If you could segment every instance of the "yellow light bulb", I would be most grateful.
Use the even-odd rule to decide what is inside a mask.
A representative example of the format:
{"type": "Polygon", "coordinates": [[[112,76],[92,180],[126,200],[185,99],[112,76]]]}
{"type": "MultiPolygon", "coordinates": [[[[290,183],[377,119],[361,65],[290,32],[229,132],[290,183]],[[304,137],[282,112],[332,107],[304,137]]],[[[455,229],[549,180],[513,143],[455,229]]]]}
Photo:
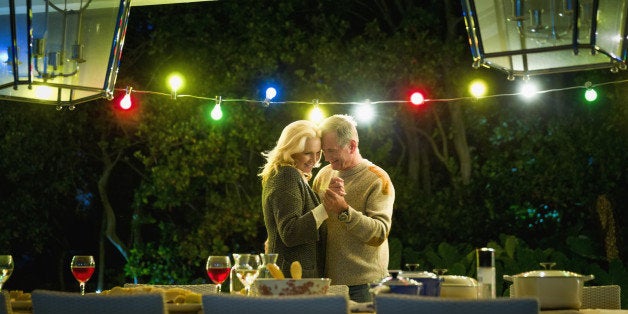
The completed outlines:
{"type": "Polygon", "coordinates": [[[480,80],[476,80],[471,83],[469,90],[472,96],[478,98],[483,96],[486,94],[487,88],[486,84],[482,81],[480,80]]]}
{"type": "Polygon", "coordinates": [[[173,74],[169,77],[168,82],[171,88],[171,90],[175,92],[179,90],[183,84],[183,80],[181,76],[177,74],[173,74]]]}
{"type": "Polygon", "coordinates": [[[309,120],[314,122],[316,123],[320,123],[324,118],[324,114],[322,110],[317,106],[316,106],[310,111],[309,116],[309,120]]]}

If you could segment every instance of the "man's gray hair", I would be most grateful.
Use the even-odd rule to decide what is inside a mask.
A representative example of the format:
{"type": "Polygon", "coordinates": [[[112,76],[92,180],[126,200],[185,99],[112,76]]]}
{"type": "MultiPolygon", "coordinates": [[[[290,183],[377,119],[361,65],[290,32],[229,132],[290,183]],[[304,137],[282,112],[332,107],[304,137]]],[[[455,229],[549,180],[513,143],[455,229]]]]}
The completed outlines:
{"type": "Polygon", "coordinates": [[[354,118],[348,115],[338,114],[325,118],[320,125],[321,132],[323,135],[330,132],[336,132],[338,144],[342,146],[346,146],[351,140],[355,140],[359,144],[359,139],[357,129],[357,124],[354,119],[354,118]]]}

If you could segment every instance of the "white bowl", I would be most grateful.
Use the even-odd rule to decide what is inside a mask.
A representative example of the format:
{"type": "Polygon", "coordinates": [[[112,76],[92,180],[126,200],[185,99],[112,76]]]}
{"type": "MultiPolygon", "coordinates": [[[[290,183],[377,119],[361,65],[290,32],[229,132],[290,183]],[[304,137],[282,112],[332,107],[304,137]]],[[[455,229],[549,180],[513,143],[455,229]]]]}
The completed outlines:
{"type": "Polygon", "coordinates": [[[440,297],[447,298],[472,299],[477,299],[477,289],[478,283],[474,278],[463,276],[449,275],[445,275],[440,277],[444,280],[441,285],[440,297]]]}
{"type": "Polygon", "coordinates": [[[510,287],[511,297],[534,297],[539,298],[540,309],[580,309],[584,282],[594,279],[594,275],[584,276],[573,272],[557,270],[541,270],[537,271],[531,271],[512,276],[504,275],[503,279],[514,282],[510,287]]]}
{"type": "Polygon", "coordinates": [[[262,278],[258,278],[254,284],[258,296],[259,295],[275,296],[286,295],[322,295],[326,294],[331,283],[331,279],[327,278],[315,278],[293,279],[282,279],[262,278]]]}

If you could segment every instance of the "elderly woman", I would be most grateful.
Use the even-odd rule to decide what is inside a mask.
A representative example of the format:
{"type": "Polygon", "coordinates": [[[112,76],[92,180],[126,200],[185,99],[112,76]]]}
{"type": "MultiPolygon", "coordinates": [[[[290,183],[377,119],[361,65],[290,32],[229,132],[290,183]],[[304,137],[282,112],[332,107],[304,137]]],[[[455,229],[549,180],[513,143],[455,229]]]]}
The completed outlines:
{"type": "Polygon", "coordinates": [[[262,179],[262,205],[265,225],[268,234],[267,247],[267,253],[278,253],[278,259],[277,264],[288,278],[290,274],[290,266],[292,262],[297,261],[301,263],[304,278],[324,277],[326,227],[324,223],[327,218],[327,213],[316,195],[307,183],[311,179],[313,168],[319,166],[321,155],[321,145],[320,132],[316,124],[310,121],[300,120],[291,123],[284,128],[275,147],[271,150],[263,154],[266,159],[266,163],[259,174],[262,179]]]}

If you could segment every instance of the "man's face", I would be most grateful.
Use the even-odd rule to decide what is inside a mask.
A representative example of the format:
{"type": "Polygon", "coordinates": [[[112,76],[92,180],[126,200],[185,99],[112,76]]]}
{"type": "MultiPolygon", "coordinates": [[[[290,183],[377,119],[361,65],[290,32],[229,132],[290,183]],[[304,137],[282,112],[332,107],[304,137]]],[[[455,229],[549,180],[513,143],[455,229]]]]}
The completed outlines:
{"type": "Polygon", "coordinates": [[[332,169],[337,170],[344,170],[348,169],[353,166],[352,161],[352,157],[351,152],[350,143],[344,146],[340,146],[338,142],[337,136],[335,132],[325,133],[322,137],[322,147],[325,160],[331,164],[332,169]]]}

